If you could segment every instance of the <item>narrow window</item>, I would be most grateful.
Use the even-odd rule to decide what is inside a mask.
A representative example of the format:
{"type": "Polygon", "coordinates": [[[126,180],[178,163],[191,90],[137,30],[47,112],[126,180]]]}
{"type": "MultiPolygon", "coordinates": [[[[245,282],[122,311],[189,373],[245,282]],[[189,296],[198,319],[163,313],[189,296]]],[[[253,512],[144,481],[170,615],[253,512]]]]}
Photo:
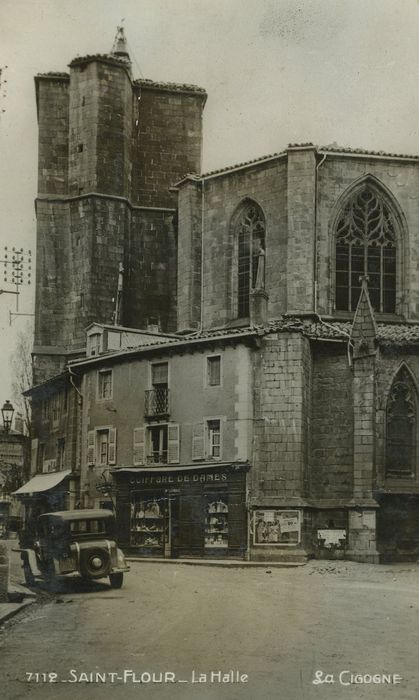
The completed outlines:
{"type": "Polygon", "coordinates": [[[169,400],[168,377],[168,364],[166,361],[161,363],[155,363],[151,364],[151,381],[152,389],[147,391],[145,395],[145,414],[150,417],[163,416],[167,415],[169,412],[169,400]]]}
{"type": "Polygon", "coordinates": [[[148,435],[148,447],[147,462],[151,464],[166,464],[168,460],[168,425],[159,425],[157,426],[150,426],[147,431],[148,435]]]}
{"type": "Polygon", "coordinates": [[[101,350],[101,348],[102,334],[98,333],[95,333],[90,336],[88,341],[89,343],[89,352],[90,356],[95,356],[100,354],[101,350]]]}
{"type": "Polygon", "coordinates": [[[345,207],[338,222],[336,236],[336,296],[335,305],[337,310],[355,311],[360,293],[362,276],[367,276],[369,295],[373,309],[378,312],[395,313],[396,307],[396,249],[395,222],[388,207],[380,195],[365,185],[361,190],[357,191],[345,207]]]}
{"type": "Polygon", "coordinates": [[[56,466],[57,470],[61,470],[64,469],[65,459],[65,439],[63,438],[59,438],[57,442],[57,447],[56,466]]]}
{"type": "Polygon", "coordinates": [[[97,430],[97,449],[98,461],[99,465],[108,465],[109,443],[109,432],[106,428],[106,430],[97,430]]]}
{"type": "Polygon", "coordinates": [[[239,318],[245,318],[249,316],[250,303],[250,291],[255,286],[258,269],[258,263],[260,252],[265,250],[265,222],[262,211],[255,203],[247,203],[241,211],[236,225],[238,253],[237,286],[237,312],[239,318]]]}
{"type": "Polygon", "coordinates": [[[207,386],[220,386],[221,382],[221,355],[207,357],[207,386]]]}
{"type": "Polygon", "coordinates": [[[112,398],[112,370],[104,370],[98,372],[98,399],[108,399],[112,398]]]}
{"type": "Polygon", "coordinates": [[[55,394],[52,398],[52,420],[55,427],[59,423],[60,415],[60,396],[59,394],[55,394]]]}
{"type": "Polygon", "coordinates": [[[152,364],[151,368],[152,378],[152,386],[160,385],[159,386],[168,384],[168,362],[163,362],[161,363],[156,363],[152,364]]]}
{"type": "Polygon", "coordinates": [[[416,466],[416,407],[415,388],[407,370],[403,367],[397,375],[392,385],[387,404],[386,421],[386,478],[411,478],[415,476],[416,466]]]}
{"type": "Polygon", "coordinates": [[[221,456],[221,427],[219,419],[212,419],[207,421],[207,450],[208,456],[218,460],[221,456]]]}
{"type": "Polygon", "coordinates": [[[79,153],[83,152],[84,148],[84,146],[81,142],[79,145],[78,143],[77,150],[79,153]]]}

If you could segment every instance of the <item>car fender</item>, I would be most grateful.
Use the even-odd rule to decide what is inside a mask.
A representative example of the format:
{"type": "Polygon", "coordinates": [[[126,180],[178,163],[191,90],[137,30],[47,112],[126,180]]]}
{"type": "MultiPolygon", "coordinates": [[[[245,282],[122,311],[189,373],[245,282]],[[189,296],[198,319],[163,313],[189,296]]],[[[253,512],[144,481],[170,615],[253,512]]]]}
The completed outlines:
{"type": "Polygon", "coordinates": [[[126,562],[125,557],[121,549],[117,547],[117,568],[120,570],[128,571],[129,567],[126,562]]]}

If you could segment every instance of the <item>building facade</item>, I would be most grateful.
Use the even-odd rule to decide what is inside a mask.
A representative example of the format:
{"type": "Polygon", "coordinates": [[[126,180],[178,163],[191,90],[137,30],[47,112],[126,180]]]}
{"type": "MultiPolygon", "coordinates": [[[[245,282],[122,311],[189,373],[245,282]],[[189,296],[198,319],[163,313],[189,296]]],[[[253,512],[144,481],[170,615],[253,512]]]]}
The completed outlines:
{"type": "Polygon", "coordinates": [[[416,558],[419,554],[419,453],[418,449],[419,305],[419,157],[292,144],[282,152],[208,174],[200,174],[201,120],[206,94],[200,87],[133,81],[122,36],[111,55],[81,57],[70,63],[70,74],[37,76],[38,114],[40,123],[36,323],[34,352],[35,386],[31,391],[38,444],[33,469],[46,473],[49,462],[75,484],[73,506],[115,504],[123,546],[146,556],[230,556],[263,560],[338,557],[372,562],[416,558]]]}

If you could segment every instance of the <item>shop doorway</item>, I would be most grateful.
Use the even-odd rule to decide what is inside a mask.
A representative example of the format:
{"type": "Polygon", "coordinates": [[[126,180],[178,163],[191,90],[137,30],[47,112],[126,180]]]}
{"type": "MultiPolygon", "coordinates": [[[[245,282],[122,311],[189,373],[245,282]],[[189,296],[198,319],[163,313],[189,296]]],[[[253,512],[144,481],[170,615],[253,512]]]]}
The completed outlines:
{"type": "Polygon", "coordinates": [[[419,497],[411,495],[386,495],[380,499],[380,507],[377,513],[377,548],[380,553],[380,562],[416,561],[419,555],[419,497]]]}

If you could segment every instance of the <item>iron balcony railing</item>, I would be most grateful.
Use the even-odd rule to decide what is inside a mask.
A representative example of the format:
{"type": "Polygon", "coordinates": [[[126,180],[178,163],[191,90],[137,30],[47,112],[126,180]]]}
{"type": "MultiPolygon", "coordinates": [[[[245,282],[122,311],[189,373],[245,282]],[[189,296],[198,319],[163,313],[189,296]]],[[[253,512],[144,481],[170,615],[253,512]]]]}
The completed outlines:
{"type": "Polygon", "coordinates": [[[147,464],[167,464],[168,462],[168,455],[167,450],[164,450],[160,451],[154,451],[146,457],[147,464]]]}
{"type": "Polygon", "coordinates": [[[154,389],[145,391],[145,416],[148,417],[167,416],[169,413],[169,390],[167,386],[156,386],[154,389]]]}

